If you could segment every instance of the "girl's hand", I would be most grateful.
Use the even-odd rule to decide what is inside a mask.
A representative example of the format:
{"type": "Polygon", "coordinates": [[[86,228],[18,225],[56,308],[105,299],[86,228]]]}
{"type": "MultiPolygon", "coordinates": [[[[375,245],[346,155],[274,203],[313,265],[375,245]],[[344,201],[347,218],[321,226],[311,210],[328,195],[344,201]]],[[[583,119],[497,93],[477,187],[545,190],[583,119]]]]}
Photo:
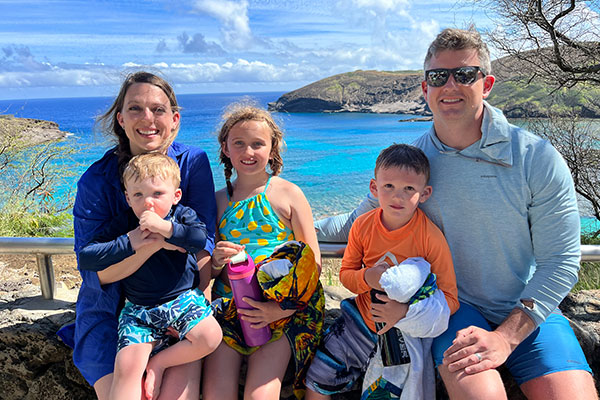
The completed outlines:
{"type": "Polygon", "coordinates": [[[380,335],[388,331],[401,319],[405,317],[408,311],[408,305],[405,303],[400,303],[394,300],[392,300],[386,295],[380,294],[376,294],[376,297],[385,303],[380,304],[374,303],[371,304],[371,312],[374,322],[385,323],[384,327],[377,333],[380,335]]]}
{"type": "Polygon", "coordinates": [[[219,267],[229,262],[231,257],[243,250],[245,246],[226,241],[217,242],[213,251],[212,258],[212,262],[215,266],[219,267]]]}
{"type": "Polygon", "coordinates": [[[273,322],[290,316],[294,314],[296,310],[282,310],[277,302],[273,301],[265,301],[267,302],[256,301],[245,296],[243,300],[247,302],[253,309],[238,309],[237,311],[242,317],[242,319],[251,323],[251,327],[258,329],[263,327],[273,322]]]}

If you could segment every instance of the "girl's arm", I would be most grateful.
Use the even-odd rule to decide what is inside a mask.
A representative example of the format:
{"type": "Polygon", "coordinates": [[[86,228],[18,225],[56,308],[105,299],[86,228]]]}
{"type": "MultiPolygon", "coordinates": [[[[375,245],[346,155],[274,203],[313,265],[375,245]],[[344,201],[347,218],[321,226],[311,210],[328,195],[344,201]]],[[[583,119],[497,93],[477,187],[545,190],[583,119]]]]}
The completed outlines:
{"type": "MultiPolygon", "coordinates": [[[[222,274],[222,278],[224,282],[228,282],[227,275],[223,268],[224,264],[230,261],[230,258],[244,249],[244,246],[232,242],[220,240],[219,230],[217,226],[215,235],[216,244],[211,257],[212,267],[211,277],[216,277],[222,274]]],[[[228,205],[228,199],[226,189],[224,188],[215,193],[217,208],[217,225],[218,225],[221,218],[228,205]]]]}

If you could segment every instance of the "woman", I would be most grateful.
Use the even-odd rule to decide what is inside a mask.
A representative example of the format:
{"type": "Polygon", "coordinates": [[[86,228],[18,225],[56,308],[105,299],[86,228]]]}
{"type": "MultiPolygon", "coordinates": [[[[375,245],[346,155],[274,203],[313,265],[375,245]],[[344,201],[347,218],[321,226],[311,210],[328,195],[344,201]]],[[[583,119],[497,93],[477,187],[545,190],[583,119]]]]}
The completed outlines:
{"type": "MultiPolygon", "coordinates": [[[[207,228],[209,235],[205,249],[198,254],[198,263],[202,290],[207,288],[210,277],[210,266],[203,268],[209,262],[214,245],[214,231],[216,211],[213,180],[208,159],[203,150],[173,142],[179,129],[180,116],[176,99],[171,86],[160,77],[146,72],[136,72],[126,78],[115,101],[106,113],[101,116],[98,121],[106,131],[117,139],[118,144],[88,168],[79,180],[76,201],[73,209],[76,253],[96,235],[106,224],[127,207],[119,177],[124,166],[133,156],[148,152],[161,152],[175,159],[181,171],[182,204],[193,208],[207,228]]],[[[74,343],[74,362],[84,377],[94,388],[99,399],[107,399],[113,378],[113,368],[117,345],[117,319],[122,303],[119,281],[125,277],[122,265],[143,264],[161,246],[149,246],[146,251],[141,251],[99,272],[81,271],[83,282],[78,296],[74,337],[69,337],[69,330],[60,332],[66,343],[74,343]]],[[[195,399],[199,398],[200,361],[168,369],[165,373],[160,397],[166,399],[195,399]]]]}

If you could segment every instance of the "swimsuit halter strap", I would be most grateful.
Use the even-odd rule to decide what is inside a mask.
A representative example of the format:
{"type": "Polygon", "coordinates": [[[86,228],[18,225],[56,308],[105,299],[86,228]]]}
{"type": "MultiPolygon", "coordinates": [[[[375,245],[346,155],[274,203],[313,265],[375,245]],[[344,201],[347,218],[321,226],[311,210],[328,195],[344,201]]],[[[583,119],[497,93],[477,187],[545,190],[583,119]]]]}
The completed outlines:
{"type": "MultiPolygon", "coordinates": [[[[269,175],[269,177],[265,185],[265,188],[263,192],[261,193],[264,195],[266,195],[266,192],[269,184],[272,177],[272,175],[269,175]]],[[[227,198],[230,203],[231,201],[231,197],[228,190],[226,190],[227,198]]]]}
{"type": "Polygon", "coordinates": [[[265,194],[266,196],[266,192],[269,184],[272,177],[272,175],[269,175],[269,177],[265,185],[265,188],[262,194],[265,194]]]}

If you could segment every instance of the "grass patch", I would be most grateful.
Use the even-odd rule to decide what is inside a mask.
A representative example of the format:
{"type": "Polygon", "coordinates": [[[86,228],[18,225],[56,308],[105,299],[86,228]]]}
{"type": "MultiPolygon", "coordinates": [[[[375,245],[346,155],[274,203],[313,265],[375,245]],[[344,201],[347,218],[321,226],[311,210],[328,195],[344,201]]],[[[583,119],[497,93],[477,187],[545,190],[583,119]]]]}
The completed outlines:
{"type": "MultiPolygon", "coordinates": [[[[579,281],[571,291],[576,292],[583,290],[591,290],[600,289],[600,262],[582,262],[579,274],[579,281]]],[[[590,235],[582,235],[580,243],[588,245],[600,245],[600,237],[594,237],[590,235]]]]}
{"type": "Polygon", "coordinates": [[[4,207],[3,211],[0,215],[0,236],[13,237],[73,237],[73,223],[71,214],[65,211],[54,213],[45,213],[25,211],[21,210],[9,211],[4,207]]]}

